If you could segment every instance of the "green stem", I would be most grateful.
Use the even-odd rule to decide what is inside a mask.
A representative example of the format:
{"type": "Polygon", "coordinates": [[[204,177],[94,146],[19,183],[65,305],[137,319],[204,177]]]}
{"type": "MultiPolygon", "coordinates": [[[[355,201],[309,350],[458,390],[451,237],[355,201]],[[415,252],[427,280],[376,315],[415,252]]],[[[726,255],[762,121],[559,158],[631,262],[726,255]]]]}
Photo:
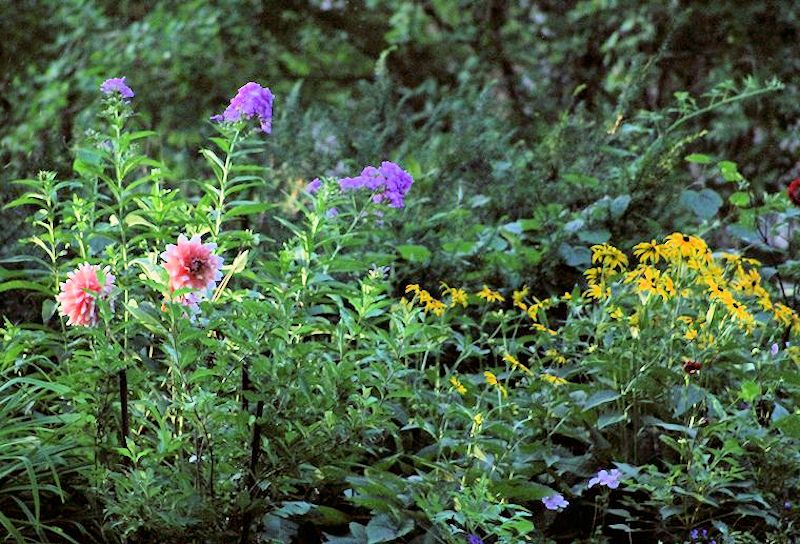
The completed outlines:
{"type": "Polygon", "coordinates": [[[234,134],[231,140],[230,145],[226,153],[226,157],[221,178],[219,178],[220,185],[219,190],[219,195],[216,213],[216,216],[213,233],[215,239],[218,239],[221,228],[222,220],[224,212],[225,198],[225,191],[231,167],[234,151],[240,132],[238,129],[234,134]]]}

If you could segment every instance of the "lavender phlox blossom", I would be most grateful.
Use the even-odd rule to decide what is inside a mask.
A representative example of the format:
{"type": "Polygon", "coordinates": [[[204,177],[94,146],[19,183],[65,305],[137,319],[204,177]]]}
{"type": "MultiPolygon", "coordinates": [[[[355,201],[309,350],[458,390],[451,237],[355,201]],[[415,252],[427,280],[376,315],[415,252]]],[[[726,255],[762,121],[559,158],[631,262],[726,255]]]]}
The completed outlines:
{"type": "Polygon", "coordinates": [[[589,480],[588,487],[590,488],[597,484],[605,486],[611,489],[615,489],[619,487],[619,479],[622,474],[618,469],[613,469],[609,470],[600,470],[597,475],[589,480]]]}
{"type": "Polygon", "coordinates": [[[542,498],[541,500],[545,507],[550,510],[554,510],[558,511],[562,509],[567,507],[569,503],[561,494],[557,493],[554,495],[542,498]]]}
{"type": "Polygon", "coordinates": [[[468,544],[484,544],[483,540],[481,538],[474,534],[470,534],[469,536],[468,534],[468,544]]]}
{"type": "Polygon", "coordinates": [[[372,166],[366,166],[357,177],[347,177],[339,180],[340,188],[344,191],[366,188],[374,192],[373,199],[376,203],[387,201],[389,206],[396,208],[404,208],[404,197],[413,184],[413,179],[410,174],[394,163],[389,161],[384,161],[378,169],[372,166]]]}
{"type": "Polygon", "coordinates": [[[272,123],[272,108],[274,96],[269,88],[261,87],[258,83],[249,82],[238,90],[237,94],[231,100],[229,105],[222,114],[213,116],[211,121],[237,122],[243,117],[247,119],[258,117],[262,132],[271,133],[272,123]]]}
{"type": "Polygon", "coordinates": [[[134,93],[130,87],[125,83],[126,77],[122,77],[120,78],[111,78],[104,81],[100,86],[100,90],[103,94],[108,95],[117,92],[125,99],[129,99],[134,97],[134,93]]]}
{"type": "Polygon", "coordinates": [[[777,343],[773,343],[771,347],[770,352],[773,357],[777,355],[780,349],[778,344],[777,343]]]}
{"type": "Polygon", "coordinates": [[[321,188],[322,184],[321,180],[319,178],[315,178],[310,182],[307,185],[305,190],[310,194],[314,194],[321,188]]]}

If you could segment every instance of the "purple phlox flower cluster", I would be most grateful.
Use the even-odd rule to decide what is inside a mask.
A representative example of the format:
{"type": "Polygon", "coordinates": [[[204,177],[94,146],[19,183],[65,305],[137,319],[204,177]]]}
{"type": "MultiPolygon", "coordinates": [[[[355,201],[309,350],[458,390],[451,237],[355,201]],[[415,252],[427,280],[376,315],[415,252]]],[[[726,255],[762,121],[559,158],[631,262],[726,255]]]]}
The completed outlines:
{"type": "Polygon", "coordinates": [[[792,506],[792,502],[788,500],[786,500],[783,505],[785,510],[791,510],[793,505],[792,506]]]}
{"type": "Polygon", "coordinates": [[[706,541],[710,544],[717,544],[717,540],[713,539],[709,541],[707,540],[709,535],[708,530],[704,528],[705,529],[692,529],[690,532],[690,537],[693,542],[697,541],[697,542],[701,541],[706,541]]]}
{"type": "Polygon", "coordinates": [[[773,357],[777,355],[780,349],[779,345],[777,343],[773,343],[771,347],[770,352],[773,357]]]}
{"type": "Polygon", "coordinates": [[[561,494],[557,493],[547,497],[541,498],[542,502],[547,509],[559,511],[560,510],[567,507],[569,503],[561,494]]]}
{"type": "Polygon", "coordinates": [[[122,77],[120,78],[111,78],[104,81],[100,86],[100,90],[103,94],[108,95],[117,92],[125,99],[129,99],[134,97],[134,93],[130,87],[125,83],[126,77],[122,77]]]}
{"type": "Polygon", "coordinates": [[[269,88],[262,87],[254,82],[249,82],[238,90],[236,96],[232,98],[229,105],[222,114],[213,116],[211,121],[222,122],[236,122],[242,118],[251,119],[256,116],[260,123],[261,130],[266,133],[271,133],[272,125],[272,109],[274,96],[269,88]]]}
{"type": "Polygon", "coordinates": [[[315,178],[310,182],[306,186],[306,191],[310,194],[315,194],[321,188],[322,184],[321,180],[319,178],[315,178]]]}
{"type": "Polygon", "coordinates": [[[368,166],[364,168],[359,176],[350,178],[343,178],[338,181],[342,191],[366,188],[374,192],[373,199],[376,203],[388,201],[388,205],[394,208],[403,208],[405,196],[413,184],[413,177],[394,162],[384,161],[379,168],[368,166]]]}
{"type": "Polygon", "coordinates": [[[604,470],[599,471],[596,476],[590,479],[587,486],[590,488],[597,484],[613,489],[618,488],[620,484],[619,479],[622,474],[618,469],[604,470]]]}
{"type": "Polygon", "coordinates": [[[468,544],[484,544],[483,540],[481,538],[474,534],[470,534],[469,536],[468,534],[468,544]]]}

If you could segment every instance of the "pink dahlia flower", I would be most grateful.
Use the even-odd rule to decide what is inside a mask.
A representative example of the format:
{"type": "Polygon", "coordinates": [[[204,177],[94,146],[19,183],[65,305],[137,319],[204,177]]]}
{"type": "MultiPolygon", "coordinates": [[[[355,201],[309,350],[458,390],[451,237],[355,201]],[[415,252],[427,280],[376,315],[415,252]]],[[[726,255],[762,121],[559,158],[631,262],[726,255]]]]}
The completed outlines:
{"type": "Polygon", "coordinates": [[[97,314],[96,299],[108,297],[114,285],[114,276],[109,273],[108,266],[102,270],[97,266],[84,263],[75,270],[69,273],[66,281],[61,284],[60,294],[56,297],[59,304],[59,310],[62,316],[68,317],[68,325],[93,326],[97,323],[97,314]],[[98,278],[99,273],[105,274],[105,280],[102,286],[98,278]]]}
{"type": "Polygon", "coordinates": [[[216,282],[222,278],[221,268],[224,260],[213,253],[217,246],[213,243],[202,244],[200,235],[196,235],[189,241],[182,233],[178,239],[177,245],[169,244],[161,256],[164,261],[164,267],[169,275],[169,285],[170,291],[186,288],[197,290],[215,289],[216,282]]]}

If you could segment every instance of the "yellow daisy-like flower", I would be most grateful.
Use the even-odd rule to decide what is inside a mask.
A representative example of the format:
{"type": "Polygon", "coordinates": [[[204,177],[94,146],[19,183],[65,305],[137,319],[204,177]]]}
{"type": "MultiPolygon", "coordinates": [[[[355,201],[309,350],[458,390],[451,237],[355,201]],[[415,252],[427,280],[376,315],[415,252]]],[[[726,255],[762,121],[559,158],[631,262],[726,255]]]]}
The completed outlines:
{"type": "Polygon", "coordinates": [[[688,341],[692,341],[696,339],[698,335],[698,333],[697,329],[693,328],[689,328],[684,335],[684,339],[688,341]]]}
{"type": "Polygon", "coordinates": [[[420,286],[417,284],[410,284],[406,286],[405,291],[406,294],[410,293],[414,292],[412,293],[418,294],[420,290],[420,286]]]}
{"type": "Polygon", "coordinates": [[[659,270],[650,266],[647,266],[642,269],[642,272],[639,276],[636,286],[637,292],[642,293],[658,293],[661,274],[659,270]]]}
{"type": "Polygon", "coordinates": [[[481,426],[484,420],[484,419],[481,413],[478,413],[473,416],[473,422],[476,427],[477,427],[481,426]]]}
{"type": "Polygon", "coordinates": [[[621,308],[620,307],[616,307],[611,311],[609,313],[610,317],[615,320],[619,320],[623,318],[624,314],[621,308]]]}
{"type": "Polygon", "coordinates": [[[774,303],[773,313],[775,320],[779,322],[785,326],[789,326],[792,324],[792,320],[794,313],[792,309],[785,305],[781,303],[774,303]]]}
{"type": "Polygon", "coordinates": [[[506,300],[499,292],[491,290],[488,286],[484,285],[482,290],[476,294],[477,296],[489,302],[503,302],[506,300]]]}
{"type": "Polygon", "coordinates": [[[522,371],[527,374],[531,374],[531,371],[526,366],[519,362],[517,358],[512,355],[507,353],[503,356],[503,360],[510,364],[514,368],[522,371]]]}
{"type": "Polygon", "coordinates": [[[556,336],[558,334],[555,330],[548,328],[541,324],[537,323],[533,323],[531,326],[532,329],[537,331],[546,333],[552,336],[556,336]]]}
{"type": "Polygon", "coordinates": [[[653,264],[658,263],[663,256],[661,245],[656,242],[656,240],[652,240],[649,242],[643,242],[634,246],[633,254],[637,257],[640,263],[645,263],[652,262],[653,264]]]}
{"type": "Polygon", "coordinates": [[[598,300],[602,300],[611,296],[611,291],[610,287],[604,288],[597,284],[590,284],[588,289],[584,291],[583,296],[590,299],[598,300]]]}
{"type": "Polygon", "coordinates": [[[524,311],[527,310],[528,306],[524,301],[525,297],[527,297],[529,290],[528,286],[523,286],[522,290],[515,290],[513,293],[512,298],[514,305],[524,311]]]}
{"type": "Polygon", "coordinates": [[[487,384],[491,385],[498,389],[501,393],[503,397],[507,397],[507,391],[505,387],[499,382],[497,378],[493,373],[489,371],[485,371],[484,376],[487,384]]]}
{"type": "Polygon", "coordinates": [[[459,288],[451,288],[449,292],[451,299],[450,306],[455,306],[459,304],[464,307],[468,307],[468,298],[467,294],[463,289],[459,288]]]}
{"type": "Polygon", "coordinates": [[[675,232],[666,237],[664,246],[665,256],[669,258],[682,257],[699,256],[704,255],[707,251],[707,247],[704,241],[698,237],[675,232]]]}
{"type": "Polygon", "coordinates": [[[568,292],[566,292],[562,295],[561,300],[567,302],[572,301],[573,297],[572,293],[568,292]]]}
{"type": "Polygon", "coordinates": [[[609,244],[598,244],[591,247],[592,255],[592,263],[601,263],[606,267],[624,269],[628,264],[627,256],[617,248],[609,244]]]}
{"type": "Polygon", "coordinates": [[[451,376],[449,381],[456,391],[461,395],[465,395],[467,392],[466,388],[460,381],[456,376],[451,376]]]}
{"type": "Polygon", "coordinates": [[[753,269],[746,271],[742,267],[737,267],[736,278],[731,283],[731,287],[747,295],[755,295],[758,288],[760,287],[761,277],[757,270],[753,269]]]}
{"type": "Polygon", "coordinates": [[[540,379],[549,383],[555,386],[563,385],[569,383],[568,381],[563,378],[548,373],[544,373],[540,375],[540,379]]]}
{"type": "Polygon", "coordinates": [[[424,304],[428,304],[430,302],[434,300],[433,298],[427,290],[420,290],[417,294],[420,303],[424,304]]]}
{"type": "Polygon", "coordinates": [[[424,312],[431,312],[440,317],[444,314],[446,307],[441,301],[435,299],[431,299],[425,303],[424,312]]]}
{"type": "Polygon", "coordinates": [[[687,325],[691,325],[694,321],[694,319],[690,316],[685,315],[677,316],[677,320],[687,325]]]}
{"type": "Polygon", "coordinates": [[[556,350],[551,348],[545,351],[545,357],[559,365],[564,365],[567,363],[567,359],[561,354],[556,350]]]}

